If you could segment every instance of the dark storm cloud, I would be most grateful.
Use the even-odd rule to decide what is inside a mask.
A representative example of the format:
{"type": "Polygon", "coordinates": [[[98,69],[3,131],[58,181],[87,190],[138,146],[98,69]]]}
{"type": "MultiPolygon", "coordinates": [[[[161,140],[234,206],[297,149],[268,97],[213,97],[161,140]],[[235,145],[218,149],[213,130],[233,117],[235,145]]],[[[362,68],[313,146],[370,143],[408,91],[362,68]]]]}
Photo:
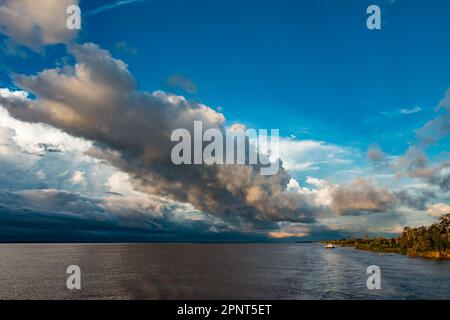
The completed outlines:
{"type": "Polygon", "coordinates": [[[109,211],[104,199],[89,198],[73,193],[54,190],[29,190],[16,192],[6,191],[0,191],[0,241],[118,241],[219,241],[236,240],[249,241],[264,240],[264,236],[253,233],[241,233],[232,231],[219,233],[210,230],[212,226],[201,221],[176,221],[160,213],[152,215],[129,208],[125,214],[120,214],[109,211]]]}

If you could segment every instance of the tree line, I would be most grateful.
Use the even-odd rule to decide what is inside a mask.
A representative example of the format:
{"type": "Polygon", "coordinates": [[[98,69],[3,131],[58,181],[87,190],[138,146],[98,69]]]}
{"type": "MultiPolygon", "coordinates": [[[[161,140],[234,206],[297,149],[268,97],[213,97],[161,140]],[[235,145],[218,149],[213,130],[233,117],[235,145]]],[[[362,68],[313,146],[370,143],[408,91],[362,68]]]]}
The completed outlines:
{"type": "Polygon", "coordinates": [[[331,243],[346,246],[352,246],[358,249],[380,252],[394,252],[410,256],[417,256],[444,259],[450,259],[449,237],[450,231],[450,213],[440,217],[438,222],[427,227],[423,226],[415,228],[405,227],[402,233],[399,237],[389,239],[381,237],[373,239],[369,239],[368,237],[337,240],[331,241],[331,243]]]}

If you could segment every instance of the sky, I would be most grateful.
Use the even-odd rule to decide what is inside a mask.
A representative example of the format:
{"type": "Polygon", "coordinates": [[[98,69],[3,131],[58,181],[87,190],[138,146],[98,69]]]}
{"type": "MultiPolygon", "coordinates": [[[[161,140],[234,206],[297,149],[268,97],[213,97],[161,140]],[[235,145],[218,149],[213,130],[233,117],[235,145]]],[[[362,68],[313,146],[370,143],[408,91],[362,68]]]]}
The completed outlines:
{"type": "Polygon", "coordinates": [[[362,1],[351,0],[279,1],[134,0],[118,1],[42,0],[38,6],[31,0],[0,0],[0,241],[124,241],[185,242],[208,241],[306,241],[368,235],[389,237],[398,235],[405,226],[429,225],[450,210],[450,58],[450,37],[449,2],[444,0],[420,1],[392,0],[362,1]],[[279,129],[282,169],[274,176],[261,176],[253,165],[175,166],[169,161],[171,147],[170,134],[175,128],[191,128],[194,120],[202,120],[207,127],[222,130],[236,126],[259,129],[279,129]],[[381,30],[368,30],[366,8],[373,3],[381,8],[381,30]],[[81,8],[81,30],[68,30],[66,7],[76,4],[81,8]]]}

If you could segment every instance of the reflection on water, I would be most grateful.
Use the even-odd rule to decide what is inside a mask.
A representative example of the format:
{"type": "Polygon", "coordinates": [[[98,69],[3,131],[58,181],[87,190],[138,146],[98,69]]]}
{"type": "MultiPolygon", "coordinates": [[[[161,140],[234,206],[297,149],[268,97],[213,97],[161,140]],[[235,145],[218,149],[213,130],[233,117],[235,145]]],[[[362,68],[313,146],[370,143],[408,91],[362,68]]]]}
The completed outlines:
{"type": "Polygon", "coordinates": [[[450,299],[450,262],[429,260],[388,254],[381,255],[376,253],[358,251],[350,248],[337,248],[329,251],[316,244],[2,244],[0,248],[0,298],[5,299],[450,299]],[[82,291],[69,291],[66,287],[66,267],[73,264],[80,266],[82,273],[82,291]],[[381,290],[369,290],[366,286],[367,275],[366,268],[370,265],[378,265],[381,269],[381,290]]]}

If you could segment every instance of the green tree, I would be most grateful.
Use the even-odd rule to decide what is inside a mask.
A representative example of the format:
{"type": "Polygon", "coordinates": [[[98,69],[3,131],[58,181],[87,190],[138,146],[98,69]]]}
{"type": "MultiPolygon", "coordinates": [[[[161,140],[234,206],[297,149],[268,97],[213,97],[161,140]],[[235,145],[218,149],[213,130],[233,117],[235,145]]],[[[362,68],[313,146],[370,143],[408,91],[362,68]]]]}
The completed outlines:
{"type": "Polygon", "coordinates": [[[450,223],[450,213],[449,213],[440,217],[439,221],[440,221],[437,227],[440,236],[439,239],[439,244],[438,251],[439,249],[439,254],[441,258],[446,257],[449,246],[450,223]]]}

